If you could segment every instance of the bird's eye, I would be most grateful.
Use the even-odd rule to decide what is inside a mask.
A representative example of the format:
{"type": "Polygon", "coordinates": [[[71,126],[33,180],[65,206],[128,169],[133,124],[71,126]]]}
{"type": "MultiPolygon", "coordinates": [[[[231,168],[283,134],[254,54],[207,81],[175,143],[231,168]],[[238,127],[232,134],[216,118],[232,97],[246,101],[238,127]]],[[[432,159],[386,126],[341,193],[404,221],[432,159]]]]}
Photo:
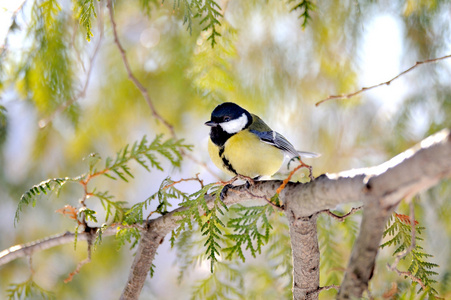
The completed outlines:
{"type": "Polygon", "coordinates": [[[230,121],[230,117],[226,116],[225,118],[224,116],[224,121],[226,122],[230,121]]]}

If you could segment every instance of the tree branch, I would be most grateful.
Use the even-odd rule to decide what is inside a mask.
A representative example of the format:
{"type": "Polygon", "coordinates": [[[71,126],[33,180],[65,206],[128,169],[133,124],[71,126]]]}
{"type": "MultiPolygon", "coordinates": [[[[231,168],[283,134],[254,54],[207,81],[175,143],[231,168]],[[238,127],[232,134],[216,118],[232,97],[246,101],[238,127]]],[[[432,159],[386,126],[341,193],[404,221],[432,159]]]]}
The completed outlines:
{"type": "Polygon", "coordinates": [[[368,282],[373,276],[375,265],[375,259],[378,252],[381,238],[388,218],[391,214],[395,207],[383,207],[379,199],[371,197],[366,197],[361,226],[359,235],[354,245],[350,260],[342,283],[336,299],[343,299],[360,298],[363,292],[368,289],[368,282]]]}
{"type": "MultiPolygon", "coordinates": [[[[306,255],[311,255],[315,250],[315,237],[314,215],[323,210],[335,208],[338,204],[364,201],[364,209],[361,229],[353,250],[338,297],[343,300],[349,297],[359,297],[368,286],[386,219],[390,213],[402,199],[434,185],[440,180],[451,175],[451,139],[449,130],[444,130],[424,140],[418,145],[404,152],[385,163],[375,167],[323,175],[308,183],[288,183],[279,196],[285,207],[285,212],[290,221],[290,231],[292,238],[293,253],[300,253],[306,246],[301,244],[308,239],[312,246],[306,255]]],[[[181,218],[177,213],[187,208],[181,207],[148,222],[143,232],[137,252],[125,287],[121,299],[138,299],[142,287],[146,279],[157,249],[164,237],[178,226],[178,222],[181,218]]],[[[20,246],[15,246],[0,252],[0,266],[16,258],[72,241],[74,237],[73,232],[20,246]]],[[[265,197],[272,198],[282,181],[258,181],[248,189],[243,185],[235,188],[223,199],[226,206],[249,200],[253,194],[258,198],[265,197]]],[[[302,272],[298,270],[298,262],[295,266],[295,275],[298,283],[306,281],[302,272]]],[[[320,287],[309,280],[310,289],[305,291],[307,297],[320,287]]],[[[213,197],[207,194],[206,198],[208,207],[213,207],[213,197]]],[[[87,236],[81,232],[77,239],[86,240],[87,236]]],[[[114,234],[114,229],[109,229],[104,234],[114,234]]],[[[315,272],[309,272],[315,276],[315,272]]]]}
{"type": "MultiPolygon", "coordinates": [[[[176,138],[174,127],[164,118],[159,114],[154,105],[147,89],[136,77],[133,73],[126,55],[126,52],[121,43],[118,36],[116,22],[115,22],[113,6],[112,0],[107,0],[107,6],[108,8],[114,36],[114,41],[119,51],[126,70],[127,74],[129,78],[140,92],[151,110],[153,117],[162,122],[164,126],[168,129],[172,137],[176,138]]],[[[219,179],[218,175],[209,168],[207,164],[200,161],[192,155],[183,149],[181,149],[182,155],[190,159],[203,167],[214,177],[219,179]]]]}
{"type": "Polygon", "coordinates": [[[368,175],[365,181],[367,182],[363,190],[364,208],[362,222],[359,235],[355,243],[351,256],[337,299],[360,298],[363,292],[367,289],[369,281],[373,274],[376,257],[386,222],[391,213],[402,199],[411,197],[415,194],[434,185],[440,180],[451,175],[451,140],[449,130],[443,130],[427,138],[418,145],[404,152],[387,162],[373,169],[375,175],[368,175]]]}
{"type": "Polygon", "coordinates": [[[309,217],[293,218],[294,214],[290,214],[290,209],[288,206],[286,213],[289,221],[290,235],[291,239],[293,266],[293,299],[307,299],[309,300],[318,299],[319,293],[311,293],[311,291],[315,291],[319,289],[319,270],[320,256],[317,233],[317,213],[309,217]]]}
{"type": "Polygon", "coordinates": [[[330,216],[339,221],[342,222],[348,217],[356,212],[361,210],[363,207],[364,206],[360,206],[358,207],[354,207],[347,213],[341,216],[337,215],[333,213],[329,210],[324,210],[317,212],[320,213],[325,213],[330,216]]]}
{"type": "Polygon", "coordinates": [[[109,12],[111,22],[114,36],[114,41],[121,55],[121,57],[127,72],[129,78],[141,93],[146,101],[148,105],[151,110],[153,116],[164,124],[164,126],[168,128],[172,136],[176,137],[174,129],[172,125],[158,113],[151,99],[147,89],[143,85],[135,76],[132,71],[128,60],[126,54],[126,52],[121,43],[118,37],[117,28],[116,23],[114,17],[113,5],[112,0],[107,0],[107,5],[109,12]]]}
{"type": "MultiPolygon", "coordinates": [[[[323,175],[308,183],[288,183],[279,196],[285,205],[286,213],[290,220],[301,220],[325,209],[331,209],[342,203],[358,202],[365,199],[367,204],[372,203],[370,207],[364,210],[365,225],[360,232],[361,236],[375,236],[370,242],[371,253],[368,257],[368,264],[373,265],[384,226],[386,216],[399,201],[409,195],[430,187],[451,174],[451,147],[450,134],[448,130],[444,130],[422,141],[419,145],[404,152],[387,162],[375,167],[348,171],[336,174],[323,175]],[[370,201],[372,197],[379,200],[370,201]],[[372,211],[376,213],[367,217],[372,211]]],[[[152,220],[148,230],[154,231],[154,240],[161,238],[177,227],[177,222],[180,218],[175,213],[186,208],[179,208],[161,217],[152,220]]],[[[250,186],[249,191],[258,197],[272,197],[282,181],[260,181],[250,186]]],[[[143,286],[145,277],[135,275],[138,271],[132,268],[128,282],[122,295],[122,299],[137,299],[141,290],[130,293],[130,286],[143,286]],[[133,281],[139,280],[139,285],[133,281]]],[[[233,189],[236,193],[228,193],[223,202],[228,205],[248,200],[249,196],[244,186],[240,186],[233,189]]],[[[360,288],[354,291],[357,298],[365,289],[371,273],[367,273],[365,277],[361,278],[348,275],[344,282],[355,281],[355,285],[360,288]]],[[[149,253],[142,253],[150,248],[140,247],[136,254],[133,266],[142,268],[147,272],[152,264],[149,258],[145,264],[134,263],[149,253]]],[[[350,262],[346,274],[351,274],[350,270],[361,261],[355,256],[350,262]]],[[[362,243],[364,239],[360,238],[360,242],[356,242],[354,252],[358,252],[367,246],[362,243]]],[[[212,197],[206,196],[209,207],[213,206],[212,197]]],[[[292,242],[292,248],[302,248],[301,244],[292,242]]],[[[313,289],[319,288],[317,284],[313,289]]]]}
{"type": "MultiPolygon", "coordinates": [[[[16,245],[4,250],[0,252],[0,266],[8,263],[16,259],[32,255],[33,253],[38,252],[49,249],[54,247],[72,242],[74,242],[75,238],[75,233],[71,232],[65,232],[65,233],[56,235],[28,243],[20,245],[16,245]]],[[[78,233],[77,238],[78,241],[86,241],[93,237],[88,232],[81,232],[83,233],[78,233]]],[[[102,236],[108,236],[115,235],[117,230],[111,227],[105,230],[102,234],[102,236]]]]}
{"type": "Polygon", "coordinates": [[[315,105],[318,106],[323,103],[330,100],[337,99],[348,99],[353,97],[359,94],[378,87],[385,85],[390,85],[392,81],[393,81],[411,71],[420,65],[425,64],[436,62],[442,60],[449,58],[451,58],[451,54],[444,56],[440,57],[426,60],[422,61],[417,61],[414,65],[407,69],[403,71],[394,77],[387,81],[374,85],[368,87],[364,87],[357,91],[351,93],[338,95],[331,95],[328,97],[322,100],[318,101],[315,105]]]}

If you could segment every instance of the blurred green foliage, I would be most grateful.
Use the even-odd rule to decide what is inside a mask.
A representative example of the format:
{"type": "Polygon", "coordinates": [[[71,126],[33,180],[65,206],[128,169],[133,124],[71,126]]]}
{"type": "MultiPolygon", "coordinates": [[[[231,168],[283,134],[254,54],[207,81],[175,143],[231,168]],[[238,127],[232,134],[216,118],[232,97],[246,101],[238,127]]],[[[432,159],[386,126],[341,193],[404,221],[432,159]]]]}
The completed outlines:
{"type": "MultiPolygon", "coordinates": [[[[147,89],[159,114],[174,126],[178,137],[193,145],[193,156],[211,167],[205,145],[208,132],[203,125],[212,109],[221,101],[234,101],[260,115],[272,127],[286,136],[301,150],[321,152],[322,157],[312,161],[315,175],[378,164],[406,149],[430,134],[451,125],[451,72],[449,60],[420,66],[388,87],[347,100],[329,101],[315,108],[314,103],[332,94],[348,93],[378,82],[369,82],[364,75],[382,71],[368,69],[365,47],[376,20],[386,16],[395,21],[399,30],[400,53],[396,54],[396,69],[400,72],[420,60],[446,55],[450,48],[449,0],[364,1],[238,1],[176,1],[140,0],[113,2],[118,32],[134,74],[147,89]]],[[[12,17],[9,35],[0,51],[0,217],[1,249],[74,228],[74,222],[53,212],[66,204],[77,205],[82,195],[77,187],[65,186],[58,198],[39,202],[35,209],[22,212],[20,224],[13,230],[14,212],[22,194],[42,179],[72,177],[87,171],[81,159],[94,151],[102,157],[115,157],[116,150],[146,135],[169,134],[168,129],[154,119],[140,92],[129,80],[113,38],[105,1],[77,0],[70,1],[30,0],[12,17]],[[88,70],[99,39],[101,43],[90,76],[88,70]],[[86,96],[77,98],[87,79],[88,85],[86,96]],[[39,121],[48,119],[50,123],[41,129],[39,121]]],[[[256,258],[244,250],[245,263],[218,256],[214,274],[204,267],[206,237],[182,230],[175,241],[176,253],[160,250],[155,263],[155,279],[165,277],[165,283],[152,282],[142,295],[171,300],[193,289],[197,298],[224,295],[231,299],[291,298],[291,257],[287,224],[284,216],[274,213],[267,218],[271,227],[268,241],[256,258]],[[167,285],[174,285],[179,272],[179,294],[167,285]],[[177,268],[163,263],[177,261],[177,268]]],[[[69,285],[61,282],[86,255],[86,247],[68,245],[33,255],[33,266],[41,276],[33,276],[37,286],[54,291],[56,298],[87,299],[100,295],[116,299],[127,277],[131,256],[128,250],[117,250],[117,244],[104,237],[92,260],[69,285]],[[112,280],[117,288],[109,289],[112,280]]],[[[162,213],[182,200],[182,193],[172,190],[159,195],[160,185],[166,178],[192,177],[196,172],[208,183],[216,180],[200,166],[185,159],[177,170],[170,162],[162,163],[161,169],[148,174],[136,161],[126,170],[136,177],[128,182],[95,178],[96,196],[105,201],[87,201],[89,209],[100,212],[111,194],[131,207],[123,206],[125,218],[142,219],[155,209],[162,213]]],[[[433,254],[432,262],[438,264],[435,289],[442,298],[451,297],[451,217],[449,180],[422,194],[416,204],[416,219],[426,228],[422,235],[424,252],[433,254]]],[[[324,216],[319,218],[319,236],[321,251],[321,284],[338,284],[356,235],[360,216],[355,214],[341,224],[324,216]]],[[[375,297],[380,297],[397,283],[397,298],[420,298],[419,289],[385,268],[394,259],[389,248],[379,253],[375,274],[370,287],[375,297]]],[[[29,277],[29,268],[24,262],[16,261],[2,267],[0,289],[5,292],[9,283],[25,282],[29,277]]],[[[121,241],[136,242],[137,235],[123,229],[121,241]]],[[[390,48],[389,32],[384,32],[388,39],[379,41],[381,49],[390,48]]],[[[190,195],[199,189],[196,184],[185,186],[190,195]]],[[[319,295],[324,299],[336,294],[332,289],[319,295]]],[[[380,64],[388,67],[389,57],[379,57],[380,64]]],[[[401,205],[398,212],[408,214],[408,207],[401,205]]],[[[202,224],[192,224],[193,231],[200,231],[202,224]]],[[[125,170],[119,169],[122,175],[130,179],[125,170]]],[[[385,74],[386,81],[397,74],[385,74]]],[[[224,240],[223,248],[233,246],[224,240]]]]}

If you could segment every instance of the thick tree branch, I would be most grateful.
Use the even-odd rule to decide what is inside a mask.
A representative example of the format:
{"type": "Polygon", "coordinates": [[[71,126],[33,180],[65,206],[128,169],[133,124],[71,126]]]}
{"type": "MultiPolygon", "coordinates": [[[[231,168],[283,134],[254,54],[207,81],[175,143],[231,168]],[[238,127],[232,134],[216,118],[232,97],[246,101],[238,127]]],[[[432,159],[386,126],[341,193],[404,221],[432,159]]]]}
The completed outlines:
{"type": "MultiPolygon", "coordinates": [[[[360,235],[366,235],[376,237],[370,241],[368,259],[368,264],[372,267],[379,244],[380,238],[385,224],[383,220],[392,208],[403,198],[419,191],[430,187],[451,174],[451,144],[449,130],[444,130],[426,139],[417,146],[404,152],[387,162],[375,167],[348,171],[337,174],[322,175],[309,183],[289,183],[280,194],[280,198],[285,205],[287,216],[292,220],[301,220],[325,209],[331,209],[342,203],[357,202],[364,200],[367,204],[372,203],[364,215],[368,215],[372,211],[376,211],[374,215],[365,218],[360,235]]],[[[168,214],[152,221],[149,230],[155,230],[158,237],[163,237],[177,227],[178,217],[173,215],[184,208],[180,208],[168,214]]],[[[249,188],[250,192],[258,197],[272,197],[282,182],[278,181],[263,181],[256,183],[249,188]]],[[[249,199],[249,193],[245,193],[245,186],[239,186],[226,196],[224,202],[228,205],[249,199]]],[[[364,277],[347,276],[344,282],[351,281],[360,288],[354,290],[357,298],[367,285],[372,272],[366,272],[364,277]]],[[[132,268],[126,289],[135,284],[134,280],[145,280],[145,278],[132,275],[136,272],[132,268]]],[[[360,263],[360,259],[354,255],[347,270],[347,274],[352,274],[351,270],[360,263]]],[[[367,240],[360,237],[361,243],[357,242],[354,252],[358,253],[367,247],[362,243],[367,240]]],[[[129,292],[124,290],[123,299],[137,299],[140,292],[136,290],[133,297],[125,297],[129,292]]],[[[150,270],[151,260],[142,266],[145,270],[150,270]]],[[[138,251],[135,257],[135,261],[140,259],[142,252],[138,251]]],[[[301,244],[293,243],[292,247],[301,248],[301,244]]],[[[212,199],[207,202],[212,206],[212,199]]]]}
{"type": "Polygon", "coordinates": [[[290,224],[290,233],[292,250],[293,268],[293,299],[318,299],[318,293],[312,293],[319,289],[319,272],[320,256],[317,233],[317,213],[309,217],[304,217],[297,219],[293,218],[294,214],[289,213],[291,212],[289,206],[286,213],[290,224]]]}
{"type": "Polygon", "coordinates": [[[368,174],[364,191],[364,209],[362,222],[359,235],[355,243],[347,269],[337,299],[360,298],[363,292],[367,289],[369,281],[373,274],[376,256],[378,252],[380,242],[386,222],[391,213],[402,199],[411,197],[418,192],[434,185],[441,179],[451,175],[451,139],[449,130],[444,130],[422,141],[419,145],[404,152],[387,162],[373,169],[374,175],[368,174]]]}
{"type": "MultiPolygon", "coordinates": [[[[293,253],[297,255],[303,251],[304,258],[312,257],[311,267],[304,271],[298,269],[299,262],[295,262],[295,277],[301,288],[298,298],[296,287],[294,293],[297,299],[303,299],[317,293],[319,286],[314,270],[316,264],[315,231],[315,215],[322,210],[335,208],[338,204],[363,201],[365,205],[360,233],[356,241],[339,294],[339,298],[355,297],[359,298],[368,285],[370,279],[384,226],[388,215],[403,198],[411,196],[419,191],[435,185],[438,181],[451,175],[451,138],[448,130],[444,130],[420,142],[422,143],[404,152],[387,162],[375,167],[348,171],[336,174],[323,175],[308,183],[289,183],[280,194],[279,198],[285,204],[285,212],[290,221],[290,231],[292,238],[293,253]],[[301,277],[314,275],[313,281],[301,277]],[[307,239],[310,244],[310,249],[303,244],[307,239]],[[304,288],[303,282],[307,283],[304,288]]],[[[178,226],[180,218],[176,213],[187,208],[179,208],[163,216],[149,221],[143,233],[128,280],[122,295],[121,299],[137,299],[144,283],[158,247],[165,236],[178,226]]],[[[282,181],[258,181],[248,189],[243,185],[230,190],[224,201],[227,206],[248,200],[251,196],[272,198],[282,181]]],[[[34,252],[50,248],[73,240],[73,234],[66,234],[21,246],[15,246],[0,252],[0,265],[19,257],[27,256],[34,252]]],[[[208,207],[213,207],[213,197],[206,195],[208,207]]],[[[78,240],[87,240],[85,234],[79,234],[78,240]]],[[[309,265],[306,260],[304,266],[309,265]]]]}
{"type": "Polygon", "coordinates": [[[338,294],[337,299],[345,299],[360,298],[362,294],[368,287],[368,283],[374,273],[375,259],[378,252],[381,238],[388,218],[391,214],[395,207],[383,207],[379,199],[368,197],[365,202],[365,206],[359,235],[354,245],[349,264],[343,281],[338,294]]]}

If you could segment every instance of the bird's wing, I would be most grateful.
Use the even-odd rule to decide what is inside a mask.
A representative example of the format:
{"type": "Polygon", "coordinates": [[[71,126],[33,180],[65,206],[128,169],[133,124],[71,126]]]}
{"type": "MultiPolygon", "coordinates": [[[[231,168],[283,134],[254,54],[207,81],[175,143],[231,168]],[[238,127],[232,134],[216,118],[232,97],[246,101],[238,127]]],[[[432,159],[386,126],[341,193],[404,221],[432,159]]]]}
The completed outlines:
{"type": "Polygon", "coordinates": [[[274,146],[284,151],[289,153],[289,154],[294,157],[296,156],[300,156],[298,152],[290,142],[284,137],[280,134],[274,131],[265,131],[263,132],[251,129],[250,131],[259,137],[261,141],[262,141],[269,144],[274,146]]]}
{"type": "Polygon", "coordinates": [[[273,131],[263,120],[252,113],[253,121],[249,129],[249,130],[260,138],[260,140],[264,142],[274,146],[290,154],[290,156],[295,157],[301,156],[302,157],[319,157],[320,155],[316,153],[311,152],[297,151],[291,143],[283,136],[277,132],[273,131]]]}

